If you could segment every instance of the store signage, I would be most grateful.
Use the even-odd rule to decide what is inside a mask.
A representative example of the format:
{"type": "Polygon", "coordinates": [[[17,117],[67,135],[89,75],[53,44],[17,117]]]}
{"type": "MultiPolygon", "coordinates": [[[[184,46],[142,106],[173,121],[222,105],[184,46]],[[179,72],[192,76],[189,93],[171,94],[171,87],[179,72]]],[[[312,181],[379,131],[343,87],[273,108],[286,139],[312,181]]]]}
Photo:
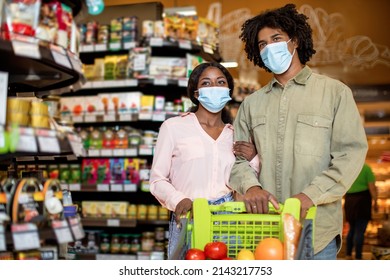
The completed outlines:
{"type": "Polygon", "coordinates": [[[53,220],[52,223],[52,227],[55,233],[57,240],[58,243],[61,244],[72,242],[73,242],[73,239],[71,231],[66,220],[53,220]]]}
{"type": "Polygon", "coordinates": [[[2,251],[6,251],[6,241],[4,225],[2,224],[0,224],[0,252],[2,251]]]}
{"type": "Polygon", "coordinates": [[[11,229],[14,247],[16,251],[29,250],[36,249],[40,248],[40,243],[37,225],[32,223],[25,223],[21,224],[13,224],[11,225],[11,229]]]}

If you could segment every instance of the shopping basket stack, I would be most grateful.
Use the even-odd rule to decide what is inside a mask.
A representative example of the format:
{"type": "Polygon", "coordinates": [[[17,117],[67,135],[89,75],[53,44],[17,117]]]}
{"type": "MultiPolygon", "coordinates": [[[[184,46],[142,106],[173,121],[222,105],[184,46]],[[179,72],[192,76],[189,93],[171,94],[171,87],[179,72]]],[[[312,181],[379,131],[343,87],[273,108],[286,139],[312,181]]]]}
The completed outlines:
{"type": "MultiPolygon", "coordinates": [[[[199,198],[194,200],[193,207],[193,222],[187,224],[187,242],[190,242],[192,248],[204,249],[205,244],[214,241],[222,241],[228,245],[228,257],[235,258],[240,250],[244,249],[248,249],[253,252],[260,241],[265,238],[272,237],[277,238],[283,241],[284,236],[283,231],[283,214],[288,213],[292,215],[299,221],[300,215],[300,201],[295,198],[290,198],[286,200],[284,204],[280,204],[280,209],[276,210],[270,204],[270,212],[267,214],[252,214],[246,213],[245,204],[242,202],[228,202],[218,205],[209,205],[207,200],[199,198]]],[[[316,208],[312,206],[307,214],[306,219],[312,220],[312,225],[314,225],[314,220],[316,212],[316,208]]],[[[314,226],[312,228],[312,234],[314,234],[314,226]]]]}

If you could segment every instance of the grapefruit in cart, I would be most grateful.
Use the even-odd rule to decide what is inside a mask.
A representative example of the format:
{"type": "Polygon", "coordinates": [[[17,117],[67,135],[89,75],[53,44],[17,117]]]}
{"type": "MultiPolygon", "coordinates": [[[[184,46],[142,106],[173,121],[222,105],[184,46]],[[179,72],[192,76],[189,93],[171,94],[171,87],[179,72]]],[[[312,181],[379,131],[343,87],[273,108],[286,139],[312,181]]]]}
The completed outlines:
{"type": "Polygon", "coordinates": [[[284,252],[283,248],[283,244],[279,239],[275,238],[265,238],[259,242],[256,248],[254,253],[256,261],[257,260],[283,260],[283,256],[284,252]]]}

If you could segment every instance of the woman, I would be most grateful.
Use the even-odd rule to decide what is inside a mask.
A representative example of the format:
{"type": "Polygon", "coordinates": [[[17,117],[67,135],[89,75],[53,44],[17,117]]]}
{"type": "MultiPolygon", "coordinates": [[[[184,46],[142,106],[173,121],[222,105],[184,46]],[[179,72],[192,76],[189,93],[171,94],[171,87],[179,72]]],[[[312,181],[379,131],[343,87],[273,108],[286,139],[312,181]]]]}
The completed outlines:
{"type": "Polygon", "coordinates": [[[173,212],[169,232],[168,258],[171,258],[180,234],[180,217],[185,216],[192,208],[192,203],[195,198],[207,198],[210,204],[218,204],[233,200],[233,192],[228,184],[231,168],[235,160],[235,154],[246,157],[258,170],[259,162],[254,147],[251,143],[241,142],[235,144],[233,154],[233,129],[230,115],[225,108],[226,103],[231,100],[231,96],[234,88],[234,82],[232,77],[225,67],[218,63],[211,62],[198,65],[192,72],[188,83],[187,94],[195,105],[190,111],[182,115],[168,119],[161,125],[156,145],[151,172],[150,185],[151,192],[162,205],[173,212]]]}

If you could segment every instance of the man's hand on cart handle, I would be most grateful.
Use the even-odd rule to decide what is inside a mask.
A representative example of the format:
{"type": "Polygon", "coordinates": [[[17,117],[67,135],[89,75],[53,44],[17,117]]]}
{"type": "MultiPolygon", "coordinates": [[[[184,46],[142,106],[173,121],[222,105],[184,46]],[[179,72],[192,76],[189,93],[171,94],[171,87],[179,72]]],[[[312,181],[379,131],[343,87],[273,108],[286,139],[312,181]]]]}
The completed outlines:
{"type": "Polygon", "coordinates": [[[185,198],[178,203],[175,210],[175,218],[177,225],[178,228],[182,227],[181,226],[181,218],[186,218],[187,214],[187,212],[191,210],[192,208],[192,202],[189,198],[185,198]]]}
{"type": "Polygon", "coordinates": [[[277,200],[272,194],[258,186],[251,186],[253,187],[249,188],[243,197],[243,200],[245,204],[247,212],[257,214],[268,213],[269,211],[268,203],[270,202],[274,207],[277,211],[279,208],[279,204],[277,200]]]}
{"type": "Polygon", "coordinates": [[[300,200],[301,204],[300,220],[305,219],[307,212],[308,211],[310,207],[314,206],[314,204],[310,198],[305,194],[304,193],[300,193],[293,196],[294,198],[298,198],[300,200]]]}

